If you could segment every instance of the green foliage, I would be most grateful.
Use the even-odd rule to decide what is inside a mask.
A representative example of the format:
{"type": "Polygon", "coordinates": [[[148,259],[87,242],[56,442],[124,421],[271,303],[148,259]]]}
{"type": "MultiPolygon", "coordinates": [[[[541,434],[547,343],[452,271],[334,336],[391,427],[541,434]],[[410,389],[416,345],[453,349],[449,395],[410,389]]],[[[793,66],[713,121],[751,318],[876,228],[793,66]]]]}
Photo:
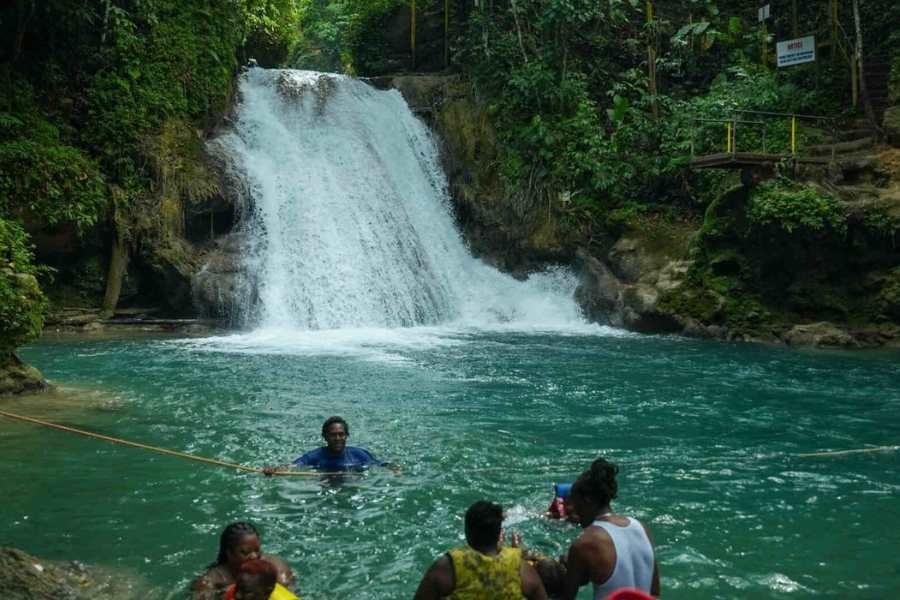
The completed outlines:
{"type": "MultiPolygon", "coordinates": [[[[275,51],[283,61],[298,41],[298,28],[302,19],[309,10],[309,5],[316,0],[236,0],[238,7],[237,20],[242,26],[243,35],[240,41],[245,47],[250,41],[257,48],[265,48],[275,51]]],[[[218,16],[224,16],[220,12],[218,16]]]]}
{"type": "MultiPolygon", "coordinates": [[[[385,22],[397,9],[405,4],[405,0],[306,0],[299,23],[301,34],[288,61],[292,67],[350,74],[379,72],[384,70],[383,64],[389,51],[384,34],[385,22]]],[[[428,3],[419,2],[419,8],[428,3]]]]}
{"type": "Polygon", "coordinates": [[[342,47],[342,57],[345,71],[351,74],[382,71],[385,57],[389,52],[389,45],[384,36],[385,26],[388,18],[401,6],[409,3],[405,0],[340,0],[339,3],[348,20],[346,28],[342,33],[344,39],[342,47]]]}
{"type": "Polygon", "coordinates": [[[54,225],[61,222],[70,222],[82,229],[91,225],[103,214],[107,201],[106,186],[95,162],[79,149],[64,142],[58,129],[35,109],[32,89],[5,70],[2,77],[11,84],[5,88],[7,93],[0,96],[0,214],[54,225]]]}
{"type": "MultiPolygon", "coordinates": [[[[97,153],[105,167],[121,184],[141,175],[142,158],[140,151],[142,140],[159,127],[166,118],[181,117],[197,122],[221,113],[230,94],[232,75],[237,66],[236,52],[243,40],[233,9],[228,3],[218,2],[205,6],[174,1],[157,0],[116,19],[100,49],[102,61],[109,66],[95,74],[86,92],[87,117],[83,130],[83,142],[97,153]]],[[[252,11],[249,17],[257,26],[262,26],[259,15],[252,11]]]]}
{"type": "Polygon", "coordinates": [[[751,227],[780,229],[788,233],[829,233],[843,236],[847,230],[847,213],[834,197],[810,186],[795,184],[780,180],[773,180],[758,187],[753,193],[748,215],[751,227]]]}
{"type": "Polygon", "coordinates": [[[626,33],[641,16],[628,2],[603,3],[563,0],[548,2],[527,0],[502,8],[473,10],[462,56],[482,93],[488,96],[499,134],[500,172],[508,189],[523,189],[528,196],[566,196],[574,209],[591,219],[637,198],[649,196],[657,178],[671,176],[677,167],[662,152],[659,124],[650,117],[646,81],[636,67],[645,54],[639,42],[626,33]],[[615,55],[616,61],[597,58],[615,55]],[[613,72],[622,72],[609,82],[613,72]]]}
{"type": "Polygon", "coordinates": [[[892,61],[889,83],[889,100],[895,104],[900,103],[900,54],[892,61]]]}
{"type": "Polygon", "coordinates": [[[300,23],[302,35],[289,60],[292,67],[330,72],[341,72],[350,66],[345,63],[347,56],[346,46],[348,31],[352,21],[352,14],[348,14],[346,3],[328,0],[311,0],[300,23]]]}
{"type": "MultiPolygon", "coordinates": [[[[686,119],[730,119],[735,115],[740,122],[734,135],[738,150],[748,152],[788,153],[791,148],[790,137],[791,121],[789,117],[766,115],[765,112],[818,114],[817,105],[819,98],[817,94],[806,90],[785,78],[779,73],[757,65],[743,63],[726,68],[713,81],[707,94],[692,97],[685,105],[678,127],[691,136],[697,154],[725,151],[726,123],[693,121],[688,125],[686,119]],[[743,114],[735,111],[752,111],[743,114]]],[[[810,126],[822,126],[820,121],[800,120],[799,127],[803,127],[798,142],[801,148],[806,145],[810,126]]]]}
{"type": "Polygon", "coordinates": [[[39,335],[43,324],[43,316],[47,303],[35,277],[39,270],[33,263],[33,257],[27,235],[19,225],[11,221],[0,218],[0,359],[13,352],[17,346],[26,343],[39,335]]]}
{"type": "MultiPolygon", "coordinates": [[[[473,10],[459,59],[466,66],[492,109],[499,135],[500,170],[507,189],[521,189],[524,184],[532,196],[568,194],[574,204],[592,214],[591,220],[611,211],[616,215],[640,202],[650,207],[671,204],[691,205],[699,198],[720,192],[722,176],[692,173],[687,169],[692,142],[718,152],[726,137],[724,124],[698,124],[693,118],[727,119],[737,110],[793,112],[813,108],[820,98],[776,72],[750,63],[748,56],[759,40],[743,14],[719,9],[727,2],[679,2],[647,24],[642,2],[590,2],[521,0],[517,3],[492,7],[488,3],[473,10]],[[656,47],[658,71],[678,80],[671,93],[650,95],[646,68],[647,45],[656,47]],[[692,22],[673,24],[689,13],[695,16],[692,22]]],[[[790,119],[773,119],[761,126],[740,125],[739,142],[742,148],[775,152],[790,149],[790,119]]],[[[606,222],[623,222],[617,215],[606,222]]]]}
{"type": "Polygon", "coordinates": [[[893,245],[900,232],[900,216],[892,214],[883,207],[873,207],[865,212],[863,219],[863,225],[870,231],[883,238],[890,240],[893,245]]]}
{"type": "MultiPolygon", "coordinates": [[[[308,0],[209,0],[201,3],[176,0],[111,0],[102,3],[71,0],[20,3],[33,9],[31,21],[0,18],[0,36],[18,42],[0,47],[0,272],[0,352],[6,352],[38,334],[45,302],[32,271],[30,250],[20,223],[36,228],[68,222],[85,231],[97,222],[112,203],[110,190],[116,190],[116,226],[136,229],[162,221],[152,216],[182,205],[162,195],[183,193],[188,201],[214,193],[215,184],[197,159],[201,137],[196,131],[216,123],[229,104],[236,67],[251,53],[273,64],[285,56],[298,36],[297,25],[308,0]]],[[[132,231],[129,239],[136,240],[142,233],[132,231]]]]}

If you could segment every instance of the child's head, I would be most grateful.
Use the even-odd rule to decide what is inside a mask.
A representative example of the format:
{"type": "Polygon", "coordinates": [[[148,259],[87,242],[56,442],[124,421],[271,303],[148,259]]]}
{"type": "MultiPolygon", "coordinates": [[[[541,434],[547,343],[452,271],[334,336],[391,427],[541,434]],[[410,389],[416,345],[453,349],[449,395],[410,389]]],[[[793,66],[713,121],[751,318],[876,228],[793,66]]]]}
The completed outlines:
{"type": "Polygon", "coordinates": [[[267,600],[276,586],[277,571],[274,565],[268,561],[260,559],[245,561],[240,567],[236,581],[235,600],[267,600]]]}

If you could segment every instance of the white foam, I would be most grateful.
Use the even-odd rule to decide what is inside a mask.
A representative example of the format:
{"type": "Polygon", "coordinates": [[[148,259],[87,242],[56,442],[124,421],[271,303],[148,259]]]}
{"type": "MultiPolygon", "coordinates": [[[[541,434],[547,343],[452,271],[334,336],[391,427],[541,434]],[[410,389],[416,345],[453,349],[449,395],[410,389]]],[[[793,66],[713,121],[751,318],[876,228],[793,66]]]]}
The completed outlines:
{"type": "Polygon", "coordinates": [[[512,323],[475,326],[454,325],[399,328],[349,328],[318,330],[309,330],[274,327],[263,327],[250,332],[204,338],[190,338],[164,342],[203,352],[307,356],[342,356],[382,362],[407,362],[407,356],[418,352],[468,344],[473,339],[482,340],[486,334],[549,334],[557,336],[595,336],[618,337],[635,335],[622,330],[585,323],[553,328],[549,327],[541,328],[512,323]]]}

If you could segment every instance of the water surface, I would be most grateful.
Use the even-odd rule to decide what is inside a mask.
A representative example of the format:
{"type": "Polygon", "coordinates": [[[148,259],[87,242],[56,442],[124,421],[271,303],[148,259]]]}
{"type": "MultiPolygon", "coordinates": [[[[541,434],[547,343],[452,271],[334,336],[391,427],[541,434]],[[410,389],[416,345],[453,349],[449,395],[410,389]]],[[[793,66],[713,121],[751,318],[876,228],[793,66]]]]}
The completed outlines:
{"type": "Polygon", "coordinates": [[[380,469],[350,480],[270,479],[184,461],[0,419],[0,522],[5,524],[1,541],[47,558],[76,559],[141,574],[161,597],[179,597],[191,577],[215,557],[218,532],[230,521],[250,519],[262,529],[264,550],[283,556],[295,567],[304,599],[410,598],[425,568],[445,549],[462,543],[462,513],[471,502],[487,497],[509,509],[509,528],[522,532],[528,544],[552,556],[563,552],[579,530],[535,516],[549,503],[552,481],[570,481],[598,454],[621,463],[619,510],[642,518],[655,532],[664,592],[667,598],[896,597],[900,592],[900,504],[900,452],[800,458],[798,452],[900,444],[900,365],[898,353],[817,352],[628,335],[596,328],[551,333],[431,328],[234,336],[213,339],[47,340],[22,351],[51,381],[75,390],[76,400],[3,401],[4,407],[112,435],[249,465],[278,465],[319,444],[319,427],[326,416],[341,413],[351,424],[351,442],[404,466],[401,476],[380,469]]]}

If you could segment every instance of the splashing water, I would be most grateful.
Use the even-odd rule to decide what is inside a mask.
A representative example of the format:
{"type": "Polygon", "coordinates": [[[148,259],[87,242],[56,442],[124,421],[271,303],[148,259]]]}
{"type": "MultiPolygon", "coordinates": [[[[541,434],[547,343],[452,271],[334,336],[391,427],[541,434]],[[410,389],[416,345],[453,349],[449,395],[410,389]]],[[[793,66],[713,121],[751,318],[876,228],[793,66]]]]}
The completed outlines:
{"type": "Polygon", "coordinates": [[[213,151],[224,157],[230,174],[244,192],[241,226],[246,242],[239,302],[242,322],[269,331],[313,331],[340,329],[387,329],[441,325],[466,328],[583,329],[586,324],[573,298],[577,279],[565,269],[549,270],[521,282],[471,257],[456,228],[436,145],[427,127],[413,115],[398,91],[380,91],[349,77],[305,71],[255,69],[247,71],[240,84],[241,100],[233,128],[210,144],[213,151]]]}

